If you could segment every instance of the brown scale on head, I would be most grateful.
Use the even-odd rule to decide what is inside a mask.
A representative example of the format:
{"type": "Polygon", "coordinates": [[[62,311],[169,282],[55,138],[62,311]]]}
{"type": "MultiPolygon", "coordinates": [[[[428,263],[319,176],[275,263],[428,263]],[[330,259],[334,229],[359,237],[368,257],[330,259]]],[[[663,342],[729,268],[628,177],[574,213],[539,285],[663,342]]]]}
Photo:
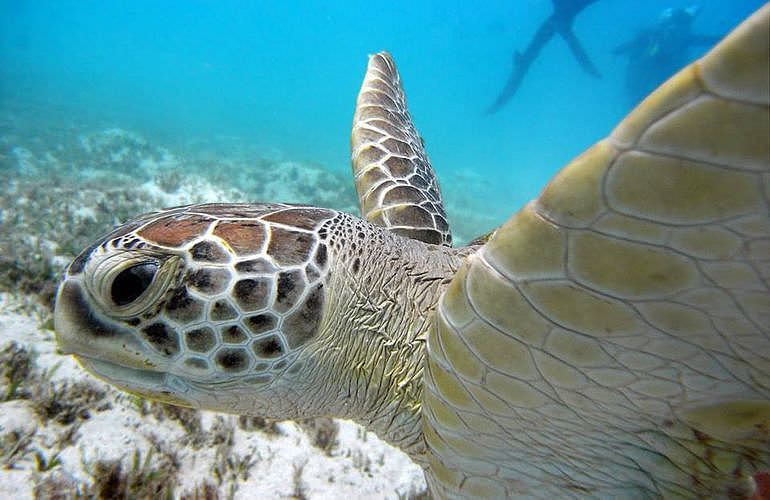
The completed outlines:
{"type": "MultiPolygon", "coordinates": [[[[60,339],[62,343],[82,346],[92,341],[98,344],[100,336],[125,336],[126,353],[115,354],[117,364],[131,351],[152,353],[142,361],[148,366],[162,365],[170,373],[200,382],[225,379],[240,374],[247,376],[260,375],[265,382],[271,379],[270,374],[285,368],[295,352],[317,333],[324,304],[328,254],[324,224],[339,214],[335,211],[309,207],[272,204],[255,205],[211,204],[183,207],[140,217],[107,236],[76,259],[69,268],[59,299],[78,305],[66,319],[72,325],[59,331],[78,332],[94,338],[60,339]],[[86,307],[89,301],[98,307],[86,307]]],[[[95,347],[93,352],[103,358],[103,347],[95,347]]]]}

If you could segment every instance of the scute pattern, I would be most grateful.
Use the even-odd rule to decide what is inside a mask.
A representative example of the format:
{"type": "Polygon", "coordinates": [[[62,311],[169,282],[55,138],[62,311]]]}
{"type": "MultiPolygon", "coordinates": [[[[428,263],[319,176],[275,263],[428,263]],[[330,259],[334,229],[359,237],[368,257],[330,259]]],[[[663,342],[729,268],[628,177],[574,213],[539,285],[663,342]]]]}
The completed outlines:
{"type": "Polygon", "coordinates": [[[190,251],[193,261],[219,263],[226,263],[229,261],[230,257],[227,251],[215,241],[200,241],[191,247],[190,251]]]}
{"type": "Polygon", "coordinates": [[[356,185],[363,217],[373,224],[385,227],[398,234],[430,243],[451,246],[451,237],[437,179],[426,155],[421,139],[413,125],[407,106],[399,75],[390,54],[383,52],[370,57],[368,69],[358,98],[351,139],[352,159],[356,185]]]}
{"type": "Polygon", "coordinates": [[[770,6],[766,6],[711,53],[670,80],[619,125],[613,134],[567,166],[536,200],[505,224],[481,250],[470,257],[441,299],[434,330],[429,337],[424,400],[424,430],[430,454],[429,483],[438,497],[691,496],[739,496],[751,493],[751,474],[770,469],[770,198],[766,189],[770,165],[770,97],[767,90],[770,59],[770,6]]]}
{"type": "Polygon", "coordinates": [[[227,287],[231,280],[231,272],[227,269],[199,269],[188,274],[188,279],[191,289],[204,295],[212,296],[223,292],[227,287]]]}
{"type": "Polygon", "coordinates": [[[140,229],[136,234],[143,239],[149,241],[159,246],[178,247],[187,243],[197,236],[206,231],[211,223],[210,219],[193,214],[186,214],[179,217],[165,217],[151,222],[140,229]]]}
{"type": "Polygon", "coordinates": [[[631,151],[620,154],[607,174],[605,193],[611,210],[637,218],[676,225],[686,225],[710,223],[757,212],[765,203],[761,191],[761,181],[756,173],[731,170],[688,159],[663,155],[631,151]]]}
{"type": "Polygon", "coordinates": [[[113,239],[100,244],[102,248],[122,249],[127,243],[147,249],[159,247],[172,251],[183,260],[183,272],[156,307],[140,317],[125,319],[126,323],[140,333],[139,340],[151,351],[194,378],[201,379],[259,372],[263,383],[272,380],[271,372],[284,369],[291,350],[298,349],[316,333],[324,302],[323,283],[326,277],[326,245],[320,242],[319,232],[324,223],[337,215],[335,211],[309,207],[273,204],[209,204],[181,207],[140,217],[131,223],[130,230],[112,234],[113,239]]]}

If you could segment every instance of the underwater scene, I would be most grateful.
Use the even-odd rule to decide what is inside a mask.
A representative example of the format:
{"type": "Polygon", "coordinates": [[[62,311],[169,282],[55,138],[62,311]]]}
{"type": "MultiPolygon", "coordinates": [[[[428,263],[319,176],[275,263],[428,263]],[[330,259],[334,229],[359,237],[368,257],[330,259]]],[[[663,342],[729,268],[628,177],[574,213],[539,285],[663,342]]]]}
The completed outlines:
{"type": "Polygon", "coordinates": [[[421,464],[352,421],[327,417],[279,421],[257,416],[236,416],[175,406],[119,391],[86,372],[57,346],[53,317],[57,288],[69,263],[101,236],[140,214],[191,203],[297,203],[361,215],[351,164],[351,127],[356,100],[370,55],[387,50],[395,60],[418,136],[437,175],[454,247],[461,248],[496,229],[539,194],[562,167],[605,136],[652,91],[687,64],[699,58],[765,2],[757,0],[631,0],[343,1],[28,1],[0,0],[0,498],[38,498],[331,499],[353,494],[363,498],[430,498],[421,464]]]}

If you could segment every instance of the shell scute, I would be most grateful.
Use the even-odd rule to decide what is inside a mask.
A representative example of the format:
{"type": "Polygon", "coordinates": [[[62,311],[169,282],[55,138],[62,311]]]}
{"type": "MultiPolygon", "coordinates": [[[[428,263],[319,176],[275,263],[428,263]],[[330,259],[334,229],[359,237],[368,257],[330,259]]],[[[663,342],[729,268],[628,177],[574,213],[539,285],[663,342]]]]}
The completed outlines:
{"type": "Polygon", "coordinates": [[[141,237],[150,243],[161,246],[174,247],[180,247],[194,240],[205,233],[213,221],[209,218],[201,215],[183,214],[172,214],[153,221],[141,228],[137,233],[141,237]]]}
{"type": "Polygon", "coordinates": [[[251,220],[247,222],[241,221],[234,222],[228,221],[220,221],[214,229],[213,234],[223,240],[234,251],[236,255],[247,255],[259,253],[263,248],[263,244],[267,238],[265,227],[259,222],[251,220]]]}
{"type": "Polygon", "coordinates": [[[326,220],[333,218],[335,212],[331,210],[311,207],[297,207],[271,213],[262,217],[263,221],[282,224],[288,226],[308,230],[313,230],[326,220]]]}
{"type": "Polygon", "coordinates": [[[606,196],[611,207],[619,212],[663,224],[684,224],[709,223],[733,217],[755,213],[765,204],[758,179],[754,174],[720,168],[688,159],[664,157],[643,152],[633,151],[620,155],[608,175],[606,196]]]}
{"type": "Polygon", "coordinates": [[[604,292],[611,296],[626,299],[661,297],[691,288],[699,283],[700,274],[691,260],[663,248],[610,238],[590,233],[574,234],[570,241],[569,260],[569,270],[574,279],[590,288],[604,292]]]}
{"type": "Polygon", "coordinates": [[[317,333],[322,316],[323,308],[325,300],[323,285],[319,283],[312,287],[294,312],[288,317],[283,319],[283,327],[285,336],[290,348],[293,349],[304,344],[317,333]]]}
{"type": "Polygon", "coordinates": [[[267,253],[271,257],[279,264],[284,266],[297,265],[302,264],[310,260],[310,255],[316,241],[315,236],[309,233],[306,233],[295,230],[289,230],[278,227],[272,227],[270,230],[270,236],[267,248],[267,253]]]}

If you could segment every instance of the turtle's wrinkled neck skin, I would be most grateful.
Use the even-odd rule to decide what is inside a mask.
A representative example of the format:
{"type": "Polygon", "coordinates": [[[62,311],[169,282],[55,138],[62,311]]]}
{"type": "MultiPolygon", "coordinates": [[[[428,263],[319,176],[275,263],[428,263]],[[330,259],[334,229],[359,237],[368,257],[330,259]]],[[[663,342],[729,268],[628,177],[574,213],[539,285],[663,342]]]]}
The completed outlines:
{"type": "Polygon", "coordinates": [[[375,226],[367,225],[351,232],[348,224],[357,220],[351,217],[335,227],[330,238],[330,268],[327,293],[328,300],[317,341],[308,346],[302,357],[305,367],[297,383],[310,385],[306,394],[314,394],[318,398],[310,405],[318,405],[319,413],[355,420],[410,455],[416,462],[422,462],[423,443],[420,412],[425,341],[438,300],[470,249],[455,250],[401,237],[375,226]]]}

